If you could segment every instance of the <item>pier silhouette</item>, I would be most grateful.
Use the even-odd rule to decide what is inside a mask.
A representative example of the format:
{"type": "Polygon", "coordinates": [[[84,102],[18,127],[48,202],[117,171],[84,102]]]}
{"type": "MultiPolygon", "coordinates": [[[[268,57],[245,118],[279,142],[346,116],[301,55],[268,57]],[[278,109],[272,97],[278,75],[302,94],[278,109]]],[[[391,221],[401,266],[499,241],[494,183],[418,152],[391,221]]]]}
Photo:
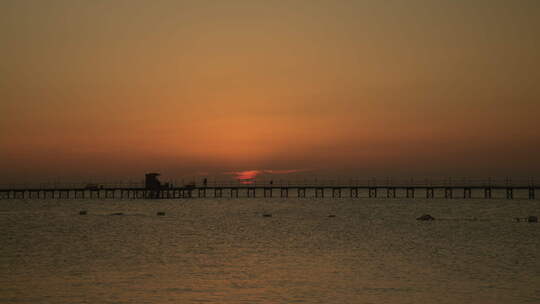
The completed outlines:
{"type": "Polygon", "coordinates": [[[286,182],[276,181],[245,184],[230,182],[209,182],[206,178],[199,185],[195,183],[182,184],[178,186],[171,183],[161,183],[158,179],[159,173],[148,173],[146,177],[144,184],[122,184],[108,185],[102,184],[68,185],[62,186],[56,185],[36,187],[20,186],[0,187],[0,199],[174,199],[197,198],[254,198],[258,197],[269,198],[275,197],[286,198],[339,198],[436,199],[490,199],[494,198],[513,199],[521,198],[534,200],[540,185],[536,185],[533,180],[512,182],[508,179],[502,180],[465,180],[458,182],[449,179],[441,180],[377,181],[373,179],[363,182],[351,180],[347,182],[325,181],[290,181],[286,182]]]}

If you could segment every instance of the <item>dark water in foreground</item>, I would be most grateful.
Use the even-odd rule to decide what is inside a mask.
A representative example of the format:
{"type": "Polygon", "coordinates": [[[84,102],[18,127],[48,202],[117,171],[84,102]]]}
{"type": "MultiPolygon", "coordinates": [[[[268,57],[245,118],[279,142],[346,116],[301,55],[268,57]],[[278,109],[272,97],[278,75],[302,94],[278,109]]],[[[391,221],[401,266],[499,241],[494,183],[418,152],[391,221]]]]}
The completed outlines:
{"type": "Polygon", "coordinates": [[[0,201],[0,303],[458,303],[540,303],[540,224],[512,222],[515,216],[540,215],[540,201],[472,200],[363,200],[263,199],[206,200],[196,199],[187,201],[0,201]],[[447,219],[433,222],[419,222],[414,219],[424,213],[447,219]],[[78,210],[88,210],[88,215],[79,217],[78,210]],[[109,216],[114,212],[124,212],[124,216],[109,216]],[[166,211],[166,216],[155,216],[158,211],[166,211]],[[463,219],[477,217],[477,222],[463,219]],[[273,217],[262,217],[269,212],[273,217]]]}

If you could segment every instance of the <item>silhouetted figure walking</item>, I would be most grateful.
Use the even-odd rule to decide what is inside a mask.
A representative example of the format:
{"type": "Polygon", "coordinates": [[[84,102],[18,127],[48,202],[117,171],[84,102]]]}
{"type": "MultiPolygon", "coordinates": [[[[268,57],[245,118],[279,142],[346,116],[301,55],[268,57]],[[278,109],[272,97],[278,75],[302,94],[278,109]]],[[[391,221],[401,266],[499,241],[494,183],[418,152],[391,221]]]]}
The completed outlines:
{"type": "Polygon", "coordinates": [[[203,182],[203,186],[206,187],[207,187],[207,178],[204,178],[203,182]]]}

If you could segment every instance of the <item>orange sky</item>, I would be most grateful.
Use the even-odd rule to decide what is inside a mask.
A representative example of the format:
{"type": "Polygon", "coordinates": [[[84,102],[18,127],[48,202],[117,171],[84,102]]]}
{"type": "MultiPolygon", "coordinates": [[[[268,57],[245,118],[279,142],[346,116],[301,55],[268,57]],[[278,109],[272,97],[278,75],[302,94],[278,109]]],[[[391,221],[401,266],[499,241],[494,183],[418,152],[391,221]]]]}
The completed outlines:
{"type": "Polygon", "coordinates": [[[0,183],[23,181],[140,178],[145,171],[160,171],[168,178],[253,170],[302,170],[304,175],[339,176],[527,176],[538,175],[540,162],[540,2],[533,0],[506,0],[299,1],[232,0],[228,1],[78,1],[64,0],[36,1],[3,0],[0,7],[0,183]]]}

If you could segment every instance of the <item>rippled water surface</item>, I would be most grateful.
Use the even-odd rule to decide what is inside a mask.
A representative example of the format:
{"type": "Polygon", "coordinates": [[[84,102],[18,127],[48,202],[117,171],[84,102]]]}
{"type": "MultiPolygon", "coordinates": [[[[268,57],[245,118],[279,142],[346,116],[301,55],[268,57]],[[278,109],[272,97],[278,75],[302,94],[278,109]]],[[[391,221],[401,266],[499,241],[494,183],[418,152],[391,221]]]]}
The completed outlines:
{"type": "Polygon", "coordinates": [[[195,199],[191,200],[131,201],[36,201],[0,200],[0,303],[436,303],[540,303],[540,224],[514,222],[513,218],[540,214],[540,202],[524,200],[397,200],[231,199],[195,199]],[[419,222],[414,219],[426,212],[442,220],[419,222]],[[88,215],[79,215],[79,210],[88,210],[88,215]],[[165,212],[165,216],[156,216],[159,211],[165,212]],[[118,211],[124,215],[109,215],[118,211]]]}

